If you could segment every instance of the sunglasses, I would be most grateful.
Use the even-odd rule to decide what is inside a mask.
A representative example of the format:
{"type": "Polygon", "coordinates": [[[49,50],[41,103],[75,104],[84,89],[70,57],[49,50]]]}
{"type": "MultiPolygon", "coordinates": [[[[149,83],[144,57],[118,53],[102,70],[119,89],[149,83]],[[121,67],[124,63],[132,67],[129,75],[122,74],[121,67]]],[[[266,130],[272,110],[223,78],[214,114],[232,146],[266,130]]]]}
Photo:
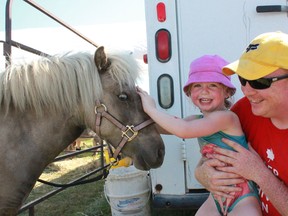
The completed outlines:
{"type": "Polygon", "coordinates": [[[247,80],[239,76],[238,77],[242,86],[245,86],[247,82],[248,82],[251,87],[255,89],[266,89],[270,87],[272,83],[280,80],[288,78],[288,74],[285,75],[277,77],[261,78],[254,80],[247,80]]]}

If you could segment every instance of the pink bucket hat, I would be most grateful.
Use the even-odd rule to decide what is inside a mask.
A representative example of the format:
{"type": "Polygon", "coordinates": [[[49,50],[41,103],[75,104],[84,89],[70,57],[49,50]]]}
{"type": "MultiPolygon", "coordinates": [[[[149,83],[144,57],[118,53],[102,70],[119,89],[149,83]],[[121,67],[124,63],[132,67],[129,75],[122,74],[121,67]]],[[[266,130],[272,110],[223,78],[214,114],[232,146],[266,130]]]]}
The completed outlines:
{"type": "Polygon", "coordinates": [[[231,79],[230,76],[226,76],[222,71],[222,68],[228,64],[230,63],[225,60],[217,55],[205,55],[199,58],[198,58],[191,62],[188,80],[183,89],[186,95],[188,96],[189,92],[188,93],[189,85],[193,83],[210,82],[215,82],[220,83],[224,85],[233,90],[231,96],[235,93],[236,89],[234,85],[231,83],[231,79]]]}

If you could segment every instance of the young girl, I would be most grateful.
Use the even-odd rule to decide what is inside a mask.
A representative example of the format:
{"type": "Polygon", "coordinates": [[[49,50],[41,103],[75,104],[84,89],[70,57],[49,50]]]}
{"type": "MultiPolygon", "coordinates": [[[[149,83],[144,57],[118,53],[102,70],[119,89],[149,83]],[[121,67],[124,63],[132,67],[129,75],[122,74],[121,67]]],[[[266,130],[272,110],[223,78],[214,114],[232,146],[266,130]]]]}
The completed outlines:
{"type": "MultiPolygon", "coordinates": [[[[230,78],[222,73],[222,67],[229,63],[217,55],[205,55],[191,62],[188,80],[183,89],[186,95],[191,99],[193,104],[199,108],[202,114],[189,116],[183,119],[172,116],[157,110],[154,99],[138,87],[138,92],[141,98],[144,111],[167,133],[176,135],[181,138],[198,138],[201,151],[203,156],[209,158],[213,152],[213,145],[231,149],[231,148],[220,140],[224,137],[233,140],[248,148],[248,146],[238,118],[236,114],[229,110],[231,104],[228,99],[234,94],[236,89],[231,82],[230,78]]],[[[262,215],[258,199],[257,190],[252,182],[245,180],[243,184],[236,186],[242,187],[242,191],[237,194],[230,194],[230,198],[225,198],[218,195],[210,195],[197,212],[196,216],[219,215],[247,215],[251,216],[256,215],[262,215]]]]}

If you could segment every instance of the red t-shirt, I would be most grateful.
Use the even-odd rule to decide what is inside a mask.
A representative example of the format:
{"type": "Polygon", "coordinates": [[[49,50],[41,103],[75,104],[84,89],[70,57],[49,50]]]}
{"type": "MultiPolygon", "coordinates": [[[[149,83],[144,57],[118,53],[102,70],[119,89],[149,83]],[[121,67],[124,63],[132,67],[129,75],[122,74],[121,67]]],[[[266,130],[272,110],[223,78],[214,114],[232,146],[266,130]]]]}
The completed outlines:
{"type": "MultiPolygon", "coordinates": [[[[288,162],[288,129],[282,130],[275,127],[272,123],[269,118],[262,117],[253,115],[250,103],[247,98],[242,98],[233,106],[232,110],[237,114],[239,118],[244,132],[246,136],[248,141],[255,150],[261,157],[271,172],[285,183],[285,185],[288,185],[288,168],[287,164],[288,162]]],[[[272,216],[280,215],[260,188],[259,193],[263,215],[268,215],[272,216]]]]}

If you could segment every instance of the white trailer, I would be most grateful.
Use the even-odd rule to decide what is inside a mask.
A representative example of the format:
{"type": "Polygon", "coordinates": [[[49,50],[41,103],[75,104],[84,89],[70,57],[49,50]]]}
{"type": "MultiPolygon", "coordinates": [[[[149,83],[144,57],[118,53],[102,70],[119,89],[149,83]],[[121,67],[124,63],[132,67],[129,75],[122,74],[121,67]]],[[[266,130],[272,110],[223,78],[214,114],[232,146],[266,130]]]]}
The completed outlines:
{"type": "MultiPolygon", "coordinates": [[[[188,0],[145,0],[147,36],[147,53],[150,89],[150,93],[157,101],[158,108],[167,113],[177,116],[184,117],[188,115],[199,113],[183,93],[182,89],[187,77],[191,60],[206,54],[217,54],[232,62],[237,59],[245,48],[254,37],[264,32],[281,30],[288,33],[287,0],[188,0]]],[[[169,207],[174,208],[198,208],[206,198],[208,193],[194,177],[194,170],[200,158],[199,147],[196,139],[182,139],[169,135],[163,135],[166,149],[165,161],[161,167],[150,171],[154,207],[159,208],[169,207]]],[[[238,88],[235,100],[239,99],[242,95],[236,76],[232,76],[232,81],[238,88]]]]}

